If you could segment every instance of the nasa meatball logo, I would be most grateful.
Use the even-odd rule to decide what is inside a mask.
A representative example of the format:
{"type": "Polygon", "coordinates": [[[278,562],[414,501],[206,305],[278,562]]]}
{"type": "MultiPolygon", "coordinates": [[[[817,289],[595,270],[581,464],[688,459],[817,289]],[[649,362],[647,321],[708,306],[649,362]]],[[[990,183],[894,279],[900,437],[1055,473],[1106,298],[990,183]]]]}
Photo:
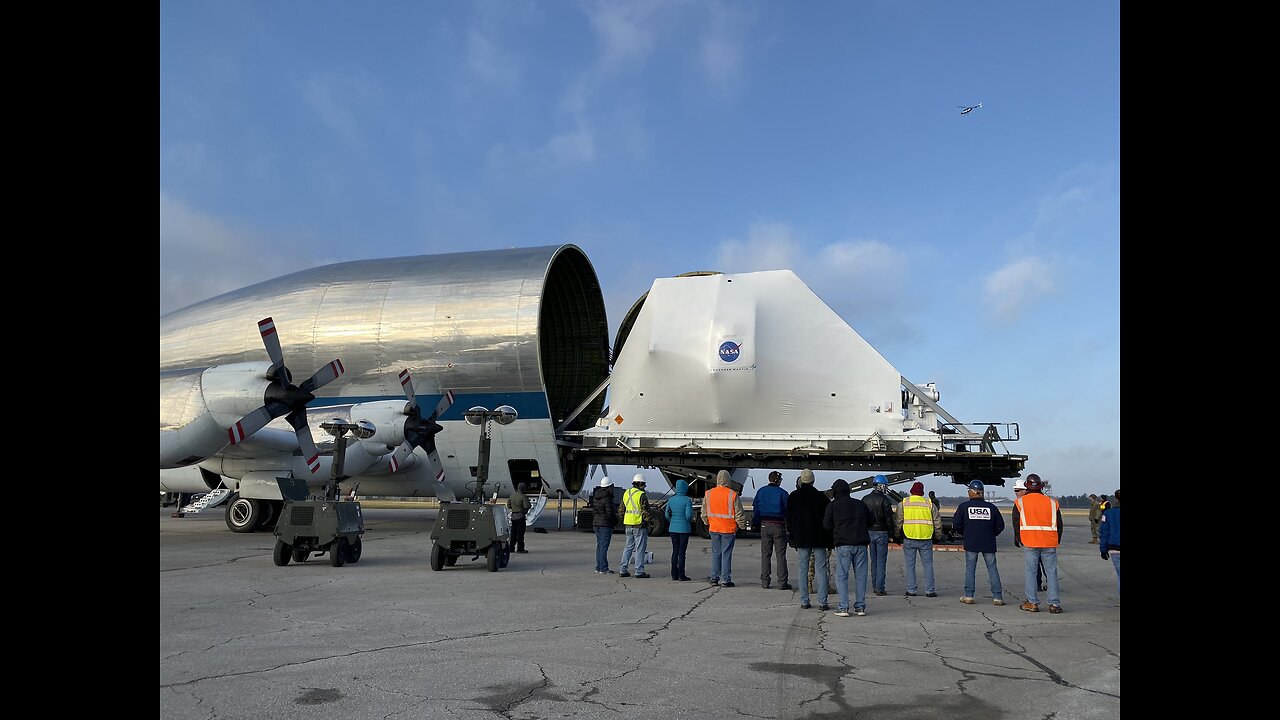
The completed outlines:
{"type": "Polygon", "coordinates": [[[718,354],[722,361],[728,363],[732,363],[738,360],[741,352],[741,345],[730,341],[726,341],[719,346],[718,354]]]}

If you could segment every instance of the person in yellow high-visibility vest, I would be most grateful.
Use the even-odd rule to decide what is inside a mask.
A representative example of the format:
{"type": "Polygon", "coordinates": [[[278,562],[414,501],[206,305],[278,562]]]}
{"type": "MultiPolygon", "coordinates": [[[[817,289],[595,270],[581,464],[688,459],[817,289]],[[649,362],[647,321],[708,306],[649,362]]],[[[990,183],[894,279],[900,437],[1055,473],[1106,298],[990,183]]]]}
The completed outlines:
{"type": "Polygon", "coordinates": [[[619,577],[630,577],[629,566],[634,556],[636,578],[647,578],[652,577],[644,571],[647,547],[648,530],[645,520],[649,512],[649,505],[645,491],[646,481],[643,474],[635,473],[632,483],[633,487],[624,492],[620,510],[622,515],[626,538],[619,577]]]}
{"type": "Polygon", "coordinates": [[[903,536],[902,544],[904,553],[906,582],[906,597],[917,596],[916,561],[918,555],[922,563],[926,597],[932,598],[937,597],[933,562],[933,538],[941,538],[941,519],[932,502],[926,498],[923,483],[917,481],[911,486],[910,495],[895,508],[894,523],[903,536]]]}
{"type": "Polygon", "coordinates": [[[748,527],[749,523],[742,506],[739,493],[730,487],[730,474],[722,469],[717,474],[715,487],[705,493],[700,516],[708,528],[711,540],[711,584],[723,587],[734,587],[732,580],[732,553],[738,527],[748,527]]]}

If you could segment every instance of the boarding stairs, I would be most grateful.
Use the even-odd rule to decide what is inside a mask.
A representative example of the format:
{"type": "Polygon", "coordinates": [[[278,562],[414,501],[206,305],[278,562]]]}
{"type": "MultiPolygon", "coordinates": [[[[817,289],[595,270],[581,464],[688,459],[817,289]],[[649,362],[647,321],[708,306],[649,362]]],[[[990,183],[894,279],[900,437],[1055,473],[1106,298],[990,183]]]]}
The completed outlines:
{"type": "Polygon", "coordinates": [[[201,496],[180,509],[182,513],[198,513],[204,510],[213,508],[220,505],[230,498],[232,491],[224,487],[221,487],[201,496]]]}

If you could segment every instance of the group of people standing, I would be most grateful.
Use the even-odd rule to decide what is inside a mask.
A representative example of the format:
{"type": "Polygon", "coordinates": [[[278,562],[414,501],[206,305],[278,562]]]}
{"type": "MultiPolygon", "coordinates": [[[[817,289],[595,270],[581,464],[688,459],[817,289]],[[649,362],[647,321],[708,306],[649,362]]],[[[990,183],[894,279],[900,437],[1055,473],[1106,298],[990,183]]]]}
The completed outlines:
{"type": "MultiPolygon", "coordinates": [[[[613,574],[607,557],[613,531],[621,518],[626,538],[618,577],[632,577],[630,570],[634,562],[635,578],[651,578],[644,569],[647,561],[648,519],[652,510],[645,492],[646,480],[643,474],[637,472],[632,479],[632,487],[624,492],[620,504],[615,504],[613,482],[607,477],[603,478],[592,494],[590,503],[593,511],[593,527],[596,537],[596,573],[613,574]]],[[[717,485],[706,493],[702,506],[701,519],[709,529],[712,543],[711,582],[725,587],[732,587],[732,554],[737,528],[748,526],[739,494],[731,488],[729,472],[721,470],[716,477],[717,485]]],[[[663,510],[672,544],[671,577],[672,581],[690,581],[685,569],[688,540],[693,530],[693,507],[688,495],[688,483],[677,479],[673,495],[665,504],[663,510]]],[[[781,569],[785,576],[785,563],[781,569]]]]}
{"type": "MultiPolygon", "coordinates": [[[[702,503],[701,518],[711,537],[710,583],[733,588],[732,556],[737,530],[755,525],[761,532],[761,588],[769,589],[776,574],[779,589],[791,590],[786,551],[789,546],[797,549],[799,568],[813,567],[810,583],[799,579],[800,608],[811,609],[813,592],[822,611],[830,610],[829,556],[833,555],[838,617],[865,616],[868,578],[874,595],[886,596],[886,571],[890,533],[901,532],[905,565],[906,597],[937,598],[933,560],[933,542],[942,538],[941,510],[935,498],[925,496],[923,482],[914,482],[908,496],[897,504],[889,494],[887,477],[876,475],[872,492],[860,499],[851,496],[848,482],[837,478],[829,495],[814,488],[814,474],[805,468],[790,493],[781,488],[781,472],[770,472],[768,485],[756,493],[750,525],[727,471],[720,471],[702,503]],[[917,563],[921,569],[923,588],[917,581],[917,563]]],[[[1025,597],[1021,610],[1039,612],[1041,591],[1047,592],[1048,612],[1061,613],[1056,553],[1064,530],[1059,502],[1043,493],[1044,483],[1036,473],[1016,481],[1012,522],[1015,546],[1024,551],[1025,597]]],[[[613,574],[607,555],[613,531],[621,517],[627,537],[619,577],[629,577],[633,561],[637,578],[646,578],[647,520],[650,509],[643,474],[636,474],[620,504],[615,502],[613,483],[605,477],[591,496],[597,542],[596,573],[613,574]]],[[[1004,606],[1003,588],[996,559],[997,538],[1007,527],[999,508],[986,500],[984,484],[976,479],[968,484],[968,499],[957,508],[952,518],[954,530],[963,536],[966,559],[963,604],[975,603],[977,562],[980,558],[986,567],[994,606],[1004,606]]],[[[685,480],[679,480],[663,509],[672,543],[671,580],[687,582],[686,553],[693,526],[693,507],[685,480]]],[[[1119,491],[1115,492],[1116,501],[1099,515],[1102,558],[1113,560],[1119,592],[1119,491]]]]}

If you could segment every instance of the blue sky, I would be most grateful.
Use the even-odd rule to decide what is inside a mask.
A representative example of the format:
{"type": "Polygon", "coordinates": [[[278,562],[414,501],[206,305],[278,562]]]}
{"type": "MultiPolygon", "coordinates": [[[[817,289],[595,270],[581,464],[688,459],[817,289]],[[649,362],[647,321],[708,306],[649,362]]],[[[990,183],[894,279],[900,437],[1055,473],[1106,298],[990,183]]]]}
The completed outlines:
{"type": "MultiPolygon", "coordinates": [[[[1061,493],[1113,492],[1120,475],[1120,122],[1119,3],[779,2],[665,0],[520,2],[349,3],[281,1],[160,4],[160,312],[304,267],[352,259],[567,243],[583,247],[602,281],[612,328],[655,278],[693,270],[792,269],[909,379],[938,382],[944,407],[965,422],[1019,422],[1022,440],[1008,445],[1061,493]],[[957,105],[984,104],[963,117],[957,105]]],[[[926,483],[941,494],[960,494],[939,478],[926,483]]]]}

